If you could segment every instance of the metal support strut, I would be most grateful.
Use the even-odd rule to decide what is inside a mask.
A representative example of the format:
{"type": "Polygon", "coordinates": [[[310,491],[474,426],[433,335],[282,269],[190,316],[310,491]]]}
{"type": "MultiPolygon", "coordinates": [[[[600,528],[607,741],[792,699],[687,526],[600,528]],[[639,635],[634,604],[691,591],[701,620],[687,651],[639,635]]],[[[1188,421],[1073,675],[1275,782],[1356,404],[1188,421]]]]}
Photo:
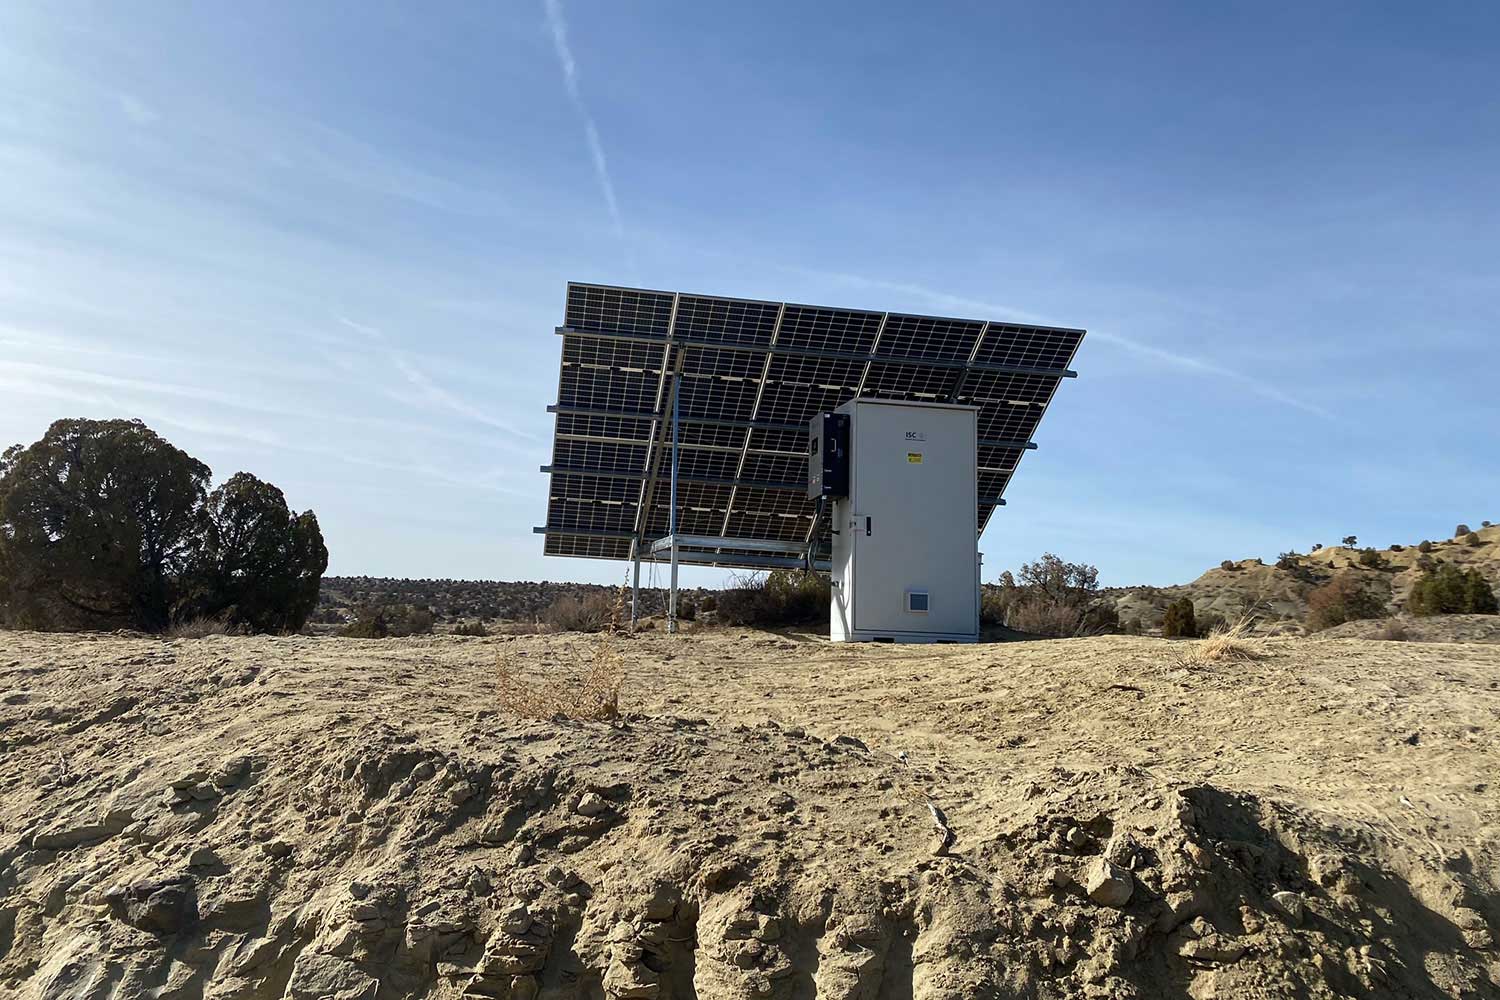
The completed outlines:
{"type": "Polygon", "coordinates": [[[680,386],[682,375],[680,371],[674,376],[675,381],[673,395],[672,432],[673,436],[670,490],[669,532],[672,537],[667,632],[674,635],[677,631],[679,549],[677,538],[677,491],[679,467],[680,409],[680,386]]]}
{"type": "Polygon", "coordinates": [[[639,545],[637,545],[635,555],[633,559],[633,572],[631,596],[630,628],[633,633],[637,627],[639,616],[640,557],[639,550],[639,545]]]}

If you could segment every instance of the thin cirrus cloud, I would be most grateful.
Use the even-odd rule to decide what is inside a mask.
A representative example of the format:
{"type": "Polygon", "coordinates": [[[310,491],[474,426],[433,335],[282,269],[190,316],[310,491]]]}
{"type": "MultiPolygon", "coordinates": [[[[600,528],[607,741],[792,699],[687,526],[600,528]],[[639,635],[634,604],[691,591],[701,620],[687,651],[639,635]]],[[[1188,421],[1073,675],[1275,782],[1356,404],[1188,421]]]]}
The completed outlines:
{"type": "Polygon", "coordinates": [[[577,65],[568,40],[568,29],[560,0],[544,0],[547,17],[557,57],[563,73],[566,92],[581,121],[597,178],[617,237],[624,237],[624,227],[602,142],[592,116],[582,98],[578,82],[577,65]]]}
{"type": "Polygon", "coordinates": [[[155,109],[139,98],[130,94],[122,93],[117,96],[122,111],[126,118],[136,125],[151,125],[160,119],[160,115],[155,109]]]}
{"type": "MultiPolygon", "coordinates": [[[[311,410],[303,407],[268,402],[264,395],[250,396],[174,383],[155,378],[135,378],[83,368],[11,357],[0,361],[0,373],[9,368],[15,390],[92,405],[119,405],[120,397],[86,393],[77,387],[88,386],[138,394],[135,398],[161,396],[236,409],[265,416],[351,426],[383,432],[409,433],[422,438],[440,439],[468,445],[482,440],[489,446],[530,456],[534,453],[521,442],[490,438],[468,426],[440,426],[404,418],[370,416],[355,412],[311,410]]],[[[228,365],[237,374],[280,383],[290,378],[331,388],[353,376],[363,382],[368,373],[366,367],[350,357],[347,351],[319,350],[323,365],[256,364],[236,361],[229,365],[221,357],[185,358],[115,349],[72,338],[38,333],[0,324],[0,349],[43,355],[65,354],[106,362],[113,366],[136,364],[157,370],[204,368],[222,371],[228,365]]],[[[534,443],[536,436],[519,430],[515,436],[534,443]]],[[[245,439],[258,443],[272,443],[260,435],[245,439]]],[[[136,404],[134,412],[146,417],[150,413],[136,404]]],[[[480,422],[495,426],[485,414],[480,422]]],[[[234,436],[225,431],[219,436],[234,436]]]]}
{"type": "MultiPolygon", "coordinates": [[[[137,398],[128,398],[116,393],[79,385],[39,378],[34,370],[26,372],[24,377],[6,374],[9,363],[0,362],[0,389],[15,396],[32,396],[117,413],[125,413],[160,424],[184,429],[201,435],[265,447],[284,447],[284,442],[272,432],[243,424],[227,424],[203,420],[183,414],[180,406],[165,408],[142,404],[137,398]]],[[[116,385],[123,387],[127,380],[117,380],[116,385]]],[[[102,387],[108,383],[92,383],[102,387]]]]}
{"type": "MultiPolygon", "coordinates": [[[[458,470],[427,463],[400,462],[389,458],[361,455],[344,446],[321,445],[284,436],[267,429],[242,422],[229,423],[207,420],[184,412],[182,405],[160,406],[142,402],[137,393],[156,393],[180,400],[187,399],[246,407],[248,401],[225,394],[215,394],[188,387],[41,365],[0,361],[0,391],[17,396],[30,396],[142,418],[153,424],[182,429],[205,437],[234,442],[241,446],[295,452],[356,466],[405,473],[430,482],[513,496],[527,496],[527,491],[501,484],[507,474],[501,469],[486,475],[464,475],[458,470]]],[[[306,416],[266,406],[253,407],[263,413],[285,416],[306,416]]]]}
{"type": "Polygon", "coordinates": [[[341,315],[336,317],[339,323],[360,334],[379,347],[388,360],[409,386],[416,390],[417,398],[461,416],[528,441],[536,441],[535,435],[520,428],[512,422],[501,419],[469,403],[435,382],[413,364],[399,351],[391,347],[386,335],[378,329],[341,315]]]}

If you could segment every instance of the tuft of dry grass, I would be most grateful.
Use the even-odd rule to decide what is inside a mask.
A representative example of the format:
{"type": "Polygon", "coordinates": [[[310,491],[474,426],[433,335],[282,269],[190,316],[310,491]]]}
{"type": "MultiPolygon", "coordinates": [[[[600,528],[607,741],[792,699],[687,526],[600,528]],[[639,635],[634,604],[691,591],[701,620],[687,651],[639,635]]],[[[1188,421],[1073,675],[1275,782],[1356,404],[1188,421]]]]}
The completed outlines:
{"type": "Polygon", "coordinates": [[[174,624],[166,630],[165,637],[169,639],[200,639],[205,637],[235,634],[235,630],[230,627],[225,619],[202,616],[174,624]]]}
{"type": "Polygon", "coordinates": [[[608,627],[600,635],[592,658],[587,663],[579,662],[556,678],[533,680],[523,679],[506,656],[502,655],[498,664],[497,697],[501,710],[518,717],[537,719],[563,718],[588,721],[612,720],[619,717],[619,695],[625,672],[615,647],[614,637],[621,629],[624,587],[609,612],[608,627]]]}
{"type": "Polygon", "coordinates": [[[1375,639],[1389,641],[1405,641],[1409,640],[1409,634],[1404,624],[1396,618],[1390,618],[1375,635],[1375,639]]]}
{"type": "Polygon", "coordinates": [[[494,625],[490,634],[499,635],[534,635],[549,634],[555,631],[552,627],[539,622],[506,622],[494,625]]]}
{"type": "Polygon", "coordinates": [[[1250,639],[1257,619],[1253,616],[1246,615],[1231,625],[1217,627],[1210,636],[1197,642],[1182,659],[1183,664],[1196,666],[1226,662],[1244,662],[1262,659],[1265,655],[1257,641],[1250,639]]]}

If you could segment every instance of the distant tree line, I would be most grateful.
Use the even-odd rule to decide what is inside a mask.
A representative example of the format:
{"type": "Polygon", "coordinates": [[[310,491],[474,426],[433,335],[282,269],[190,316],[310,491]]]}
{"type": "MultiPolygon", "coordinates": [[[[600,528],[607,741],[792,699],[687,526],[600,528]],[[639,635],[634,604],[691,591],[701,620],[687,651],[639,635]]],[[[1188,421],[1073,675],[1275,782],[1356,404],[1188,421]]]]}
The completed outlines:
{"type": "Polygon", "coordinates": [[[46,630],[125,628],[156,632],[184,622],[212,618],[235,630],[280,632],[300,629],[317,603],[319,583],[329,557],[314,513],[290,511],[281,490],[243,471],[210,492],[210,468],[164,440],[139,420],[68,419],[55,421],[40,440],[28,446],[15,445],[0,455],[0,625],[46,630]]]}
{"type": "MultiPolygon", "coordinates": [[[[405,605],[431,610],[436,623],[491,622],[546,622],[559,601],[606,603],[611,606],[620,587],[560,581],[508,581],[441,579],[404,579],[363,576],[324,576],[319,605],[310,621],[342,626],[372,607],[405,605]]],[[[668,593],[664,588],[643,586],[640,591],[640,610],[644,616],[664,613],[668,593]]],[[[701,588],[682,588],[680,602],[702,600],[710,591],[701,588]]]]}

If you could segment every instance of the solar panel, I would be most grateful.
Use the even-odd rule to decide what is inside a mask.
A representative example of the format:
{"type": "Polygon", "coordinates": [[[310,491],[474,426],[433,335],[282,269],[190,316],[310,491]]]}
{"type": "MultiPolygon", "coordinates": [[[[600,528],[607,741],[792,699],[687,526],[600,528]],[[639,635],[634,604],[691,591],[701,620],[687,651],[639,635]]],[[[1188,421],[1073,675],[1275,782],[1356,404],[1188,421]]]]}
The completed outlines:
{"type": "Polygon", "coordinates": [[[555,413],[556,424],[546,524],[538,529],[547,555],[620,560],[651,556],[651,543],[669,532],[673,403],[678,411],[677,532],[695,539],[692,562],[754,568],[778,564],[775,552],[828,551],[828,526],[805,491],[808,420],[856,397],[969,404],[978,407],[978,523],[981,535],[1026,450],[1036,448],[1031,439],[1085,334],[1078,329],[823,307],[569,282],[561,335],[562,359],[555,413]]]}

